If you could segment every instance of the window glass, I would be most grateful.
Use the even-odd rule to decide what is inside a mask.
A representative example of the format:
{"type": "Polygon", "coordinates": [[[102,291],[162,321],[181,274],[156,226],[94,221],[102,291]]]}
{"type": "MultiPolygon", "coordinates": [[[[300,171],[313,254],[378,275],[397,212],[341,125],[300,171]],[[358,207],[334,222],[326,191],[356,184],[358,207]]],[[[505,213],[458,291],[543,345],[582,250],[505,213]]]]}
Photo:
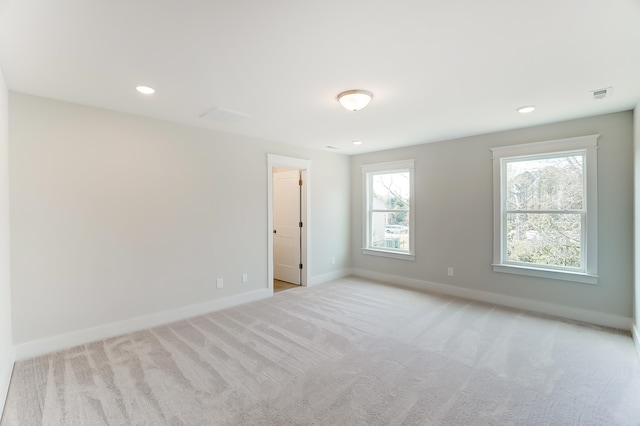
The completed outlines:
{"type": "Polygon", "coordinates": [[[528,263],[540,265],[581,269],[582,265],[581,255],[584,242],[582,224],[584,192],[583,171],[583,153],[549,157],[543,156],[521,159],[505,159],[505,185],[506,237],[506,261],[528,263]]]}
{"type": "Polygon", "coordinates": [[[413,169],[413,160],[377,164],[362,166],[365,196],[365,209],[364,213],[365,233],[363,240],[363,253],[393,257],[408,255],[413,261],[413,225],[412,221],[413,169]]]}
{"type": "Polygon", "coordinates": [[[599,134],[564,139],[492,148],[494,179],[494,271],[579,282],[597,284],[597,141],[599,134]]]}
{"type": "Polygon", "coordinates": [[[583,189],[583,155],[570,155],[558,157],[507,161],[506,166],[506,188],[508,192],[506,199],[508,209],[519,210],[530,210],[534,209],[545,210],[582,209],[584,196],[583,189]]]}

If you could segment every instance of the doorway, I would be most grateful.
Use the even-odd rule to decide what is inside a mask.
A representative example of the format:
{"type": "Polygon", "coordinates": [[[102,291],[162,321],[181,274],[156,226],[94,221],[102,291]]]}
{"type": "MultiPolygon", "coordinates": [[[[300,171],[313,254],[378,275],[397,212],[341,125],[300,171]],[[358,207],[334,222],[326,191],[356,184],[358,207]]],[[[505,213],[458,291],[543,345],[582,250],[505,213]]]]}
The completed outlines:
{"type": "Polygon", "coordinates": [[[274,286],[274,278],[283,282],[292,283],[297,286],[306,286],[309,266],[308,255],[310,179],[311,161],[307,160],[268,154],[268,286],[273,292],[274,286]]]}
{"type": "Polygon", "coordinates": [[[301,206],[302,172],[296,169],[282,168],[273,168],[273,232],[274,272],[274,284],[277,290],[278,281],[297,285],[301,285],[301,235],[302,231],[301,206]]]}

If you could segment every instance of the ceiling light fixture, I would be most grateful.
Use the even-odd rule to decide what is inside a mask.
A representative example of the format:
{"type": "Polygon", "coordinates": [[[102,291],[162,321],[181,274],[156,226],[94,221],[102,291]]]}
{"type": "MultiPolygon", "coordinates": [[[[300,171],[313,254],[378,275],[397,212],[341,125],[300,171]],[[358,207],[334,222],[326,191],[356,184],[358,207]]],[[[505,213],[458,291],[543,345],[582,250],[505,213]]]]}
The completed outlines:
{"type": "Polygon", "coordinates": [[[350,111],[358,111],[364,108],[369,104],[372,99],[373,95],[371,92],[364,90],[348,90],[338,94],[337,99],[343,106],[345,108],[350,111]]]}
{"type": "Polygon", "coordinates": [[[527,105],[529,106],[524,106],[517,109],[517,113],[518,112],[522,114],[526,114],[532,112],[536,109],[536,106],[534,105],[527,105]]]}
{"type": "Polygon", "coordinates": [[[155,89],[152,88],[147,86],[137,86],[136,89],[140,93],[148,95],[153,94],[155,93],[155,89]]]}
{"type": "Polygon", "coordinates": [[[352,141],[353,145],[361,145],[363,142],[360,140],[356,140],[352,141]]]}

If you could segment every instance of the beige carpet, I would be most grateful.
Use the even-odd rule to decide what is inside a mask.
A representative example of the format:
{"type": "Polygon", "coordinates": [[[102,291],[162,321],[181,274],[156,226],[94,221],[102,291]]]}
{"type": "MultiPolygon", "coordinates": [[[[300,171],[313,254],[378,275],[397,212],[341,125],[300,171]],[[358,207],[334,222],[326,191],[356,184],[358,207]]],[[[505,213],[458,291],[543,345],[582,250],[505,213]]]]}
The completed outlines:
{"type": "Polygon", "coordinates": [[[282,292],[267,300],[17,363],[1,426],[20,425],[382,425],[573,425],[640,425],[640,365],[628,333],[545,318],[468,301],[413,292],[356,279],[343,279],[331,284],[282,292]]]}

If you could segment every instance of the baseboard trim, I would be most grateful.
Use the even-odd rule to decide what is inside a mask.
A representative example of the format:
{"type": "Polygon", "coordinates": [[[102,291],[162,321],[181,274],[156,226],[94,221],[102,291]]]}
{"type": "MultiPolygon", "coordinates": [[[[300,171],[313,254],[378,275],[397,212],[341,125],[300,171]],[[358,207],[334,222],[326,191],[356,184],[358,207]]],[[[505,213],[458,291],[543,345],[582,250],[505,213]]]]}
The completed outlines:
{"type": "Polygon", "coordinates": [[[632,335],[635,346],[639,358],[640,360],[640,333],[638,329],[636,324],[633,324],[631,332],[632,332],[632,335]]]}
{"type": "Polygon", "coordinates": [[[153,327],[170,323],[262,299],[272,296],[272,292],[268,289],[259,290],[188,306],[122,321],[76,331],[29,342],[19,344],[15,346],[15,360],[21,360],[31,358],[68,348],[153,327]]]}
{"type": "Polygon", "coordinates": [[[358,269],[353,269],[351,274],[358,276],[420,290],[427,291],[494,304],[564,318],[618,329],[631,330],[633,322],[631,318],[566,306],[543,302],[495,293],[459,287],[404,277],[358,269]]]}
{"type": "Polygon", "coordinates": [[[0,418],[1,420],[5,405],[8,392],[13,370],[14,365],[16,358],[15,352],[15,348],[12,348],[10,352],[9,356],[5,365],[0,366],[1,370],[0,371],[0,418]]]}
{"type": "Polygon", "coordinates": [[[343,269],[341,270],[314,276],[309,279],[307,286],[309,287],[322,284],[333,281],[338,279],[343,278],[352,274],[350,269],[343,269]]]}

